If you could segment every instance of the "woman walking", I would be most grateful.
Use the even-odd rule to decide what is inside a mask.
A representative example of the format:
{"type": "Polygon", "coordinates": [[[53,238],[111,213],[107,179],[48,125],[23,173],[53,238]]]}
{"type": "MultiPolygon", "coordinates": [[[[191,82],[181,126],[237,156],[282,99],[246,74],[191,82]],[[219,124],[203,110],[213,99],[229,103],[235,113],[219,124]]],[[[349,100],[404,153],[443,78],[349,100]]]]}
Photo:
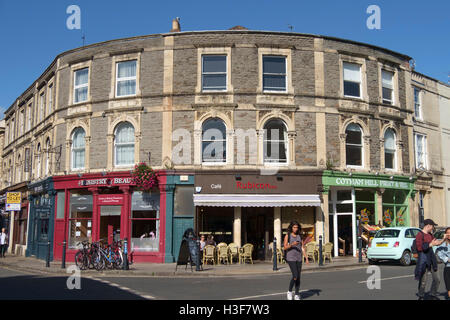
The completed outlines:
{"type": "Polygon", "coordinates": [[[284,249],[286,252],[286,260],[291,270],[292,274],[292,278],[289,285],[289,290],[287,293],[287,299],[292,301],[292,290],[295,283],[295,296],[294,300],[301,300],[300,293],[299,295],[301,271],[303,255],[307,256],[305,255],[304,248],[302,245],[302,240],[300,236],[301,226],[297,221],[292,221],[288,228],[288,232],[284,240],[284,249]]]}

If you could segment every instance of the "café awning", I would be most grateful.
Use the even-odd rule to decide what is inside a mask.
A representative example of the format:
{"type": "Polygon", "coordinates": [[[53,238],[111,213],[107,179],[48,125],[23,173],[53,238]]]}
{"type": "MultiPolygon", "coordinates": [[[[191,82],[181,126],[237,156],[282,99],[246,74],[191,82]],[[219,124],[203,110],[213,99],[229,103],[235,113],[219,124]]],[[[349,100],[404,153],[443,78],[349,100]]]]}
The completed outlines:
{"type": "Polygon", "coordinates": [[[194,206],[201,206],[224,207],[277,207],[300,206],[320,206],[321,203],[319,195],[288,195],[258,194],[252,195],[230,194],[194,194],[194,206]]]}

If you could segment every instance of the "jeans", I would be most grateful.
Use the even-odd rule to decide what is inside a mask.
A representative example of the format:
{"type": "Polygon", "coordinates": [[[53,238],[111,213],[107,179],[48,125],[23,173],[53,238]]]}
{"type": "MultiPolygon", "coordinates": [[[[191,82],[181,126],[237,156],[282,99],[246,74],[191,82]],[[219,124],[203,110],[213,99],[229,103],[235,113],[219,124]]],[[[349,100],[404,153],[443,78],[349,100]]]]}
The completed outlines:
{"type": "Polygon", "coordinates": [[[302,261],[287,261],[288,264],[291,270],[293,276],[290,282],[289,288],[289,292],[292,291],[292,290],[295,283],[295,294],[297,295],[299,294],[300,284],[301,269],[302,267],[302,261]]]}
{"type": "Polygon", "coordinates": [[[438,275],[438,271],[434,271],[432,267],[429,270],[427,267],[427,269],[420,279],[418,290],[419,288],[418,296],[422,298],[424,297],[425,293],[425,289],[427,282],[427,277],[428,271],[430,271],[432,275],[432,282],[430,294],[433,296],[437,296],[437,291],[439,287],[440,281],[438,275]]]}
{"type": "Polygon", "coordinates": [[[0,257],[5,257],[5,253],[7,249],[8,244],[7,246],[7,244],[3,245],[0,245],[0,257]]]}

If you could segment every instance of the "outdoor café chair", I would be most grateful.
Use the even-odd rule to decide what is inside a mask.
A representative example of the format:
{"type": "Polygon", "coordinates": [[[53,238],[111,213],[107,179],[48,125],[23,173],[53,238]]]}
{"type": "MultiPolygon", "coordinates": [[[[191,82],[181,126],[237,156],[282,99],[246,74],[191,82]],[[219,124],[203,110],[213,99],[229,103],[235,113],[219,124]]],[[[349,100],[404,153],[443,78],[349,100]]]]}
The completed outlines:
{"type": "Polygon", "coordinates": [[[217,264],[219,264],[221,262],[228,262],[229,257],[228,252],[228,247],[225,243],[225,245],[221,244],[223,245],[219,245],[216,247],[217,255],[217,264]]]}
{"type": "Polygon", "coordinates": [[[240,261],[245,264],[245,261],[250,260],[250,261],[253,265],[252,257],[253,247],[253,245],[248,243],[241,248],[240,253],[240,261]]]}
{"type": "Polygon", "coordinates": [[[315,264],[316,261],[315,258],[315,252],[316,254],[315,247],[315,242],[309,242],[311,243],[307,243],[305,247],[306,254],[308,258],[312,258],[315,264]]]}
{"type": "Polygon", "coordinates": [[[206,245],[203,250],[203,264],[205,264],[205,266],[208,261],[212,261],[214,266],[215,262],[215,247],[211,245],[206,245]]]}
{"type": "Polygon", "coordinates": [[[238,262],[240,262],[239,259],[239,246],[235,243],[230,243],[228,246],[228,250],[229,258],[231,265],[233,262],[233,258],[237,258],[238,262]]]}
{"type": "Polygon", "coordinates": [[[324,249],[323,258],[325,262],[327,256],[331,263],[332,261],[332,257],[333,243],[329,242],[324,245],[324,249]]]}

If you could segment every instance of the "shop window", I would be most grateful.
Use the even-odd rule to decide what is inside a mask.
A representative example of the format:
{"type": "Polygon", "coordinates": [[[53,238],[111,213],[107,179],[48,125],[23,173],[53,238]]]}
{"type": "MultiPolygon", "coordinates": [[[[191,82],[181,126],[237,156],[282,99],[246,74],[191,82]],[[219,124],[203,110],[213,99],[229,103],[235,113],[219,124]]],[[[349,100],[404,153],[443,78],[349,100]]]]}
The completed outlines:
{"type": "Polygon", "coordinates": [[[311,207],[281,207],[281,214],[283,234],[283,240],[286,233],[289,225],[292,221],[296,221],[300,224],[302,229],[301,234],[302,239],[310,238],[313,242],[315,238],[315,209],[311,207]]]}
{"type": "Polygon", "coordinates": [[[360,216],[360,220],[361,224],[365,224],[374,225],[376,224],[375,217],[375,210],[376,206],[375,199],[375,193],[371,191],[367,190],[355,190],[355,198],[356,214],[360,216]]]}
{"type": "Polygon", "coordinates": [[[384,192],[383,197],[383,225],[387,227],[406,226],[407,220],[407,192],[400,190],[393,190],[389,189],[384,192]]]}
{"type": "Polygon", "coordinates": [[[82,246],[77,244],[83,241],[87,241],[91,242],[92,236],[92,226],[93,202],[93,198],[91,194],[83,190],[84,191],[72,191],[70,194],[70,211],[69,224],[68,228],[69,232],[68,240],[69,244],[69,248],[74,249],[82,246]]]}
{"type": "MultiPolygon", "coordinates": [[[[199,211],[198,220],[200,234],[208,235],[212,235],[216,244],[222,242],[231,243],[233,240],[233,229],[234,213],[234,209],[230,207],[200,207],[199,211]]],[[[245,228],[244,222],[242,228],[245,228]]]]}
{"type": "Polygon", "coordinates": [[[48,239],[49,223],[49,219],[48,217],[46,218],[41,218],[40,221],[40,236],[41,240],[45,240],[48,239]]]}
{"type": "Polygon", "coordinates": [[[59,219],[64,219],[65,207],[65,192],[63,191],[57,193],[57,214],[56,218],[59,219]]]}
{"type": "Polygon", "coordinates": [[[287,149],[288,143],[287,128],[284,122],[280,119],[270,119],[264,126],[264,163],[287,163],[287,149]]]}
{"type": "Polygon", "coordinates": [[[205,121],[202,126],[202,162],[211,163],[226,163],[226,128],[224,123],[222,119],[216,118],[212,118],[205,121]]]}
{"type": "Polygon", "coordinates": [[[194,187],[190,186],[177,186],[175,190],[174,201],[174,216],[194,216],[194,205],[193,201],[194,187]]]}
{"type": "Polygon", "coordinates": [[[363,153],[362,134],[362,130],[360,126],[356,124],[352,123],[353,124],[348,125],[345,132],[346,134],[346,166],[362,166],[363,153]]]}
{"type": "Polygon", "coordinates": [[[141,192],[134,192],[132,196],[132,206],[131,229],[131,249],[137,252],[155,252],[159,251],[160,224],[159,217],[159,193],[153,194],[141,192]]]}
{"type": "Polygon", "coordinates": [[[350,190],[338,190],[337,193],[337,201],[353,200],[352,199],[352,191],[350,190]]]}

